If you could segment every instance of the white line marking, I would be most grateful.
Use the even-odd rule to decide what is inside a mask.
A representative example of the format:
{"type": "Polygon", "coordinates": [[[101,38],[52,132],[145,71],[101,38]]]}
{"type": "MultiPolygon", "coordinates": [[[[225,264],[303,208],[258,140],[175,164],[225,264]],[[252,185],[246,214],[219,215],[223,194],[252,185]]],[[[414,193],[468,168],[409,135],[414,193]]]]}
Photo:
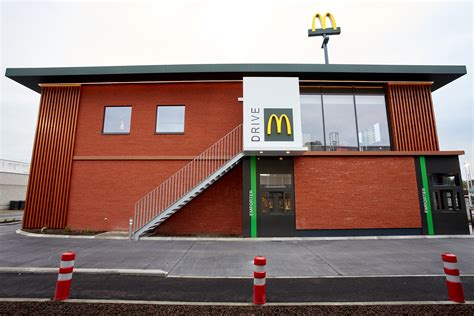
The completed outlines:
{"type": "MultiPolygon", "coordinates": [[[[156,269],[111,269],[89,268],[74,268],[74,273],[87,274],[110,274],[133,275],[165,276],[168,278],[190,278],[213,279],[253,279],[253,273],[249,274],[249,276],[214,276],[192,275],[169,275],[167,271],[156,269]]],[[[307,279],[330,278],[390,278],[413,277],[444,277],[447,275],[443,274],[428,274],[398,275],[340,275],[320,276],[316,275],[310,276],[272,276],[267,275],[266,278],[279,279],[307,279]]],[[[58,268],[32,267],[0,267],[0,273],[58,273],[59,269],[58,268]]],[[[462,277],[474,277],[474,274],[462,274],[462,277]]]]}
{"type": "MultiPolygon", "coordinates": [[[[109,300],[87,299],[69,299],[64,302],[67,303],[101,304],[132,304],[155,305],[182,305],[195,306],[199,305],[204,306],[254,306],[253,303],[233,302],[193,302],[171,301],[154,301],[132,300],[109,300]]],[[[344,306],[357,305],[361,306],[368,305],[458,305],[458,303],[447,301],[369,301],[367,302],[298,302],[266,303],[265,306],[344,306]]],[[[0,302],[51,302],[51,299],[35,298],[0,298],[0,302]]],[[[465,305],[474,304],[474,301],[466,301],[465,305]]]]}
{"type": "MultiPolygon", "coordinates": [[[[89,268],[75,268],[73,273],[86,274],[109,274],[132,275],[143,275],[162,276],[166,276],[167,272],[162,270],[156,269],[148,269],[150,270],[142,269],[111,269],[89,268]]],[[[46,268],[24,267],[0,267],[0,273],[58,273],[59,269],[57,268],[46,268]]]]}

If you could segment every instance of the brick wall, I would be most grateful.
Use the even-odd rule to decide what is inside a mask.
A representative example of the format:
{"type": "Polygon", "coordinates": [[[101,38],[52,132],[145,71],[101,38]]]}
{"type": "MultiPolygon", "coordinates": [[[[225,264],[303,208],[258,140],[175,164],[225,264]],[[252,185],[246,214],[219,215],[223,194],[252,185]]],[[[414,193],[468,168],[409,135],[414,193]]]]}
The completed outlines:
{"type": "Polygon", "coordinates": [[[414,161],[413,157],[296,157],[294,161],[295,185],[296,229],[325,229],[388,228],[421,228],[420,208],[419,204],[414,161]]]}
{"type": "MultiPolygon", "coordinates": [[[[74,230],[86,229],[97,230],[128,230],[128,220],[133,212],[134,203],[146,193],[154,188],[190,160],[126,160],[135,156],[196,156],[242,122],[242,103],[236,100],[242,95],[242,83],[180,83],[178,84],[142,84],[86,85],[82,87],[74,154],[73,166],[68,209],[67,225],[74,230]],[[185,104],[185,135],[155,135],[156,105],[185,104]],[[132,105],[132,110],[130,135],[102,135],[104,109],[105,105],[132,105]],[[83,156],[96,157],[112,156],[112,160],[81,160],[83,156]]],[[[242,182],[240,167],[236,167],[168,221],[158,232],[177,234],[241,234],[242,182]]]]}
{"type": "Polygon", "coordinates": [[[235,127],[242,123],[242,102],[238,102],[237,98],[242,96],[242,83],[174,83],[172,84],[128,84],[106,85],[86,85],[82,87],[74,156],[159,156],[164,155],[195,156],[199,154],[235,127]],[[156,105],[185,105],[185,135],[155,135],[156,105]],[[132,105],[131,135],[102,135],[104,109],[105,105],[132,105]]]}
{"type": "Polygon", "coordinates": [[[242,235],[242,172],[241,163],[235,167],[227,174],[199,195],[190,203],[171,217],[157,228],[155,233],[165,235],[242,235]]]}
{"type": "MultiPolygon", "coordinates": [[[[186,161],[77,161],[74,163],[67,225],[74,230],[82,230],[87,229],[99,231],[122,230],[128,230],[128,219],[133,216],[134,203],[146,193],[150,191],[183,165],[186,161]]],[[[227,174],[202,193],[158,228],[158,233],[175,235],[184,234],[191,234],[210,235],[215,234],[240,235],[242,231],[242,171],[239,164],[227,174]]]]}

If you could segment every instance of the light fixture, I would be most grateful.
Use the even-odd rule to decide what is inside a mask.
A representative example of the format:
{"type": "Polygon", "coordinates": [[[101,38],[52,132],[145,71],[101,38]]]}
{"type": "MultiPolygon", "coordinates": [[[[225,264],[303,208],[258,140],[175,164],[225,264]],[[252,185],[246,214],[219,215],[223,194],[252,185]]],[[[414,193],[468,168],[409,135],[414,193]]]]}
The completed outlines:
{"type": "Polygon", "coordinates": [[[258,152],[261,154],[263,154],[263,151],[258,152]]]}
{"type": "Polygon", "coordinates": [[[286,154],[290,154],[290,151],[286,151],[286,154]]]}
{"type": "Polygon", "coordinates": [[[279,160],[283,160],[283,158],[281,157],[279,157],[279,160]]]}

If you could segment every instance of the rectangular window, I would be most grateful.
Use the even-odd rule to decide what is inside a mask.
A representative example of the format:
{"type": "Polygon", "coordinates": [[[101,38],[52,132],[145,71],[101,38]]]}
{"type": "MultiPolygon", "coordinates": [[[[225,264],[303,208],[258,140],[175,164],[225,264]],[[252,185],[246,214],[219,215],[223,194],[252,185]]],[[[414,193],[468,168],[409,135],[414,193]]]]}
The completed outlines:
{"type": "Polygon", "coordinates": [[[311,151],[325,150],[330,151],[383,151],[391,149],[389,130],[384,93],[382,89],[372,88],[357,89],[349,87],[330,88],[326,87],[300,95],[302,128],[304,145],[311,151]]]}
{"type": "Polygon", "coordinates": [[[358,145],[354,107],[354,99],[352,94],[324,94],[323,97],[326,145],[329,150],[334,151],[351,151],[358,150],[358,145]]]}
{"type": "Polygon", "coordinates": [[[106,106],[105,109],[103,127],[103,134],[129,134],[130,132],[131,110],[132,110],[131,106],[106,106]]]}
{"type": "Polygon", "coordinates": [[[306,95],[301,95],[301,118],[302,122],[303,144],[311,151],[319,151],[324,150],[324,138],[323,119],[321,94],[308,94],[306,95]]]}
{"type": "Polygon", "coordinates": [[[163,106],[159,105],[161,106],[157,106],[156,129],[156,133],[184,133],[184,127],[185,107],[184,105],[174,106],[163,106]]]}
{"type": "Polygon", "coordinates": [[[387,117],[386,113],[385,96],[383,95],[355,95],[356,109],[357,113],[358,133],[359,143],[361,151],[369,151],[390,150],[390,142],[387,117]]]}

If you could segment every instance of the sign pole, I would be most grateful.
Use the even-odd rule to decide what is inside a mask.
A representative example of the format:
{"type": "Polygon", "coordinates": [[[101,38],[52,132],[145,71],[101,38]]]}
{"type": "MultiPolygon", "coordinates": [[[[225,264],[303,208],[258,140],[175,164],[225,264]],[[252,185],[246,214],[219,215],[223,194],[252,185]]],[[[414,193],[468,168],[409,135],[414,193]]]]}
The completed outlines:
{"type": "Polygon", "coordinates": [[[325,60],[325,64],[329,64],[328,51],[327,44],[329,40],[329,37],[325,34],[323,34],[323,42],[322,47],[324,50],[325,60]]]}

